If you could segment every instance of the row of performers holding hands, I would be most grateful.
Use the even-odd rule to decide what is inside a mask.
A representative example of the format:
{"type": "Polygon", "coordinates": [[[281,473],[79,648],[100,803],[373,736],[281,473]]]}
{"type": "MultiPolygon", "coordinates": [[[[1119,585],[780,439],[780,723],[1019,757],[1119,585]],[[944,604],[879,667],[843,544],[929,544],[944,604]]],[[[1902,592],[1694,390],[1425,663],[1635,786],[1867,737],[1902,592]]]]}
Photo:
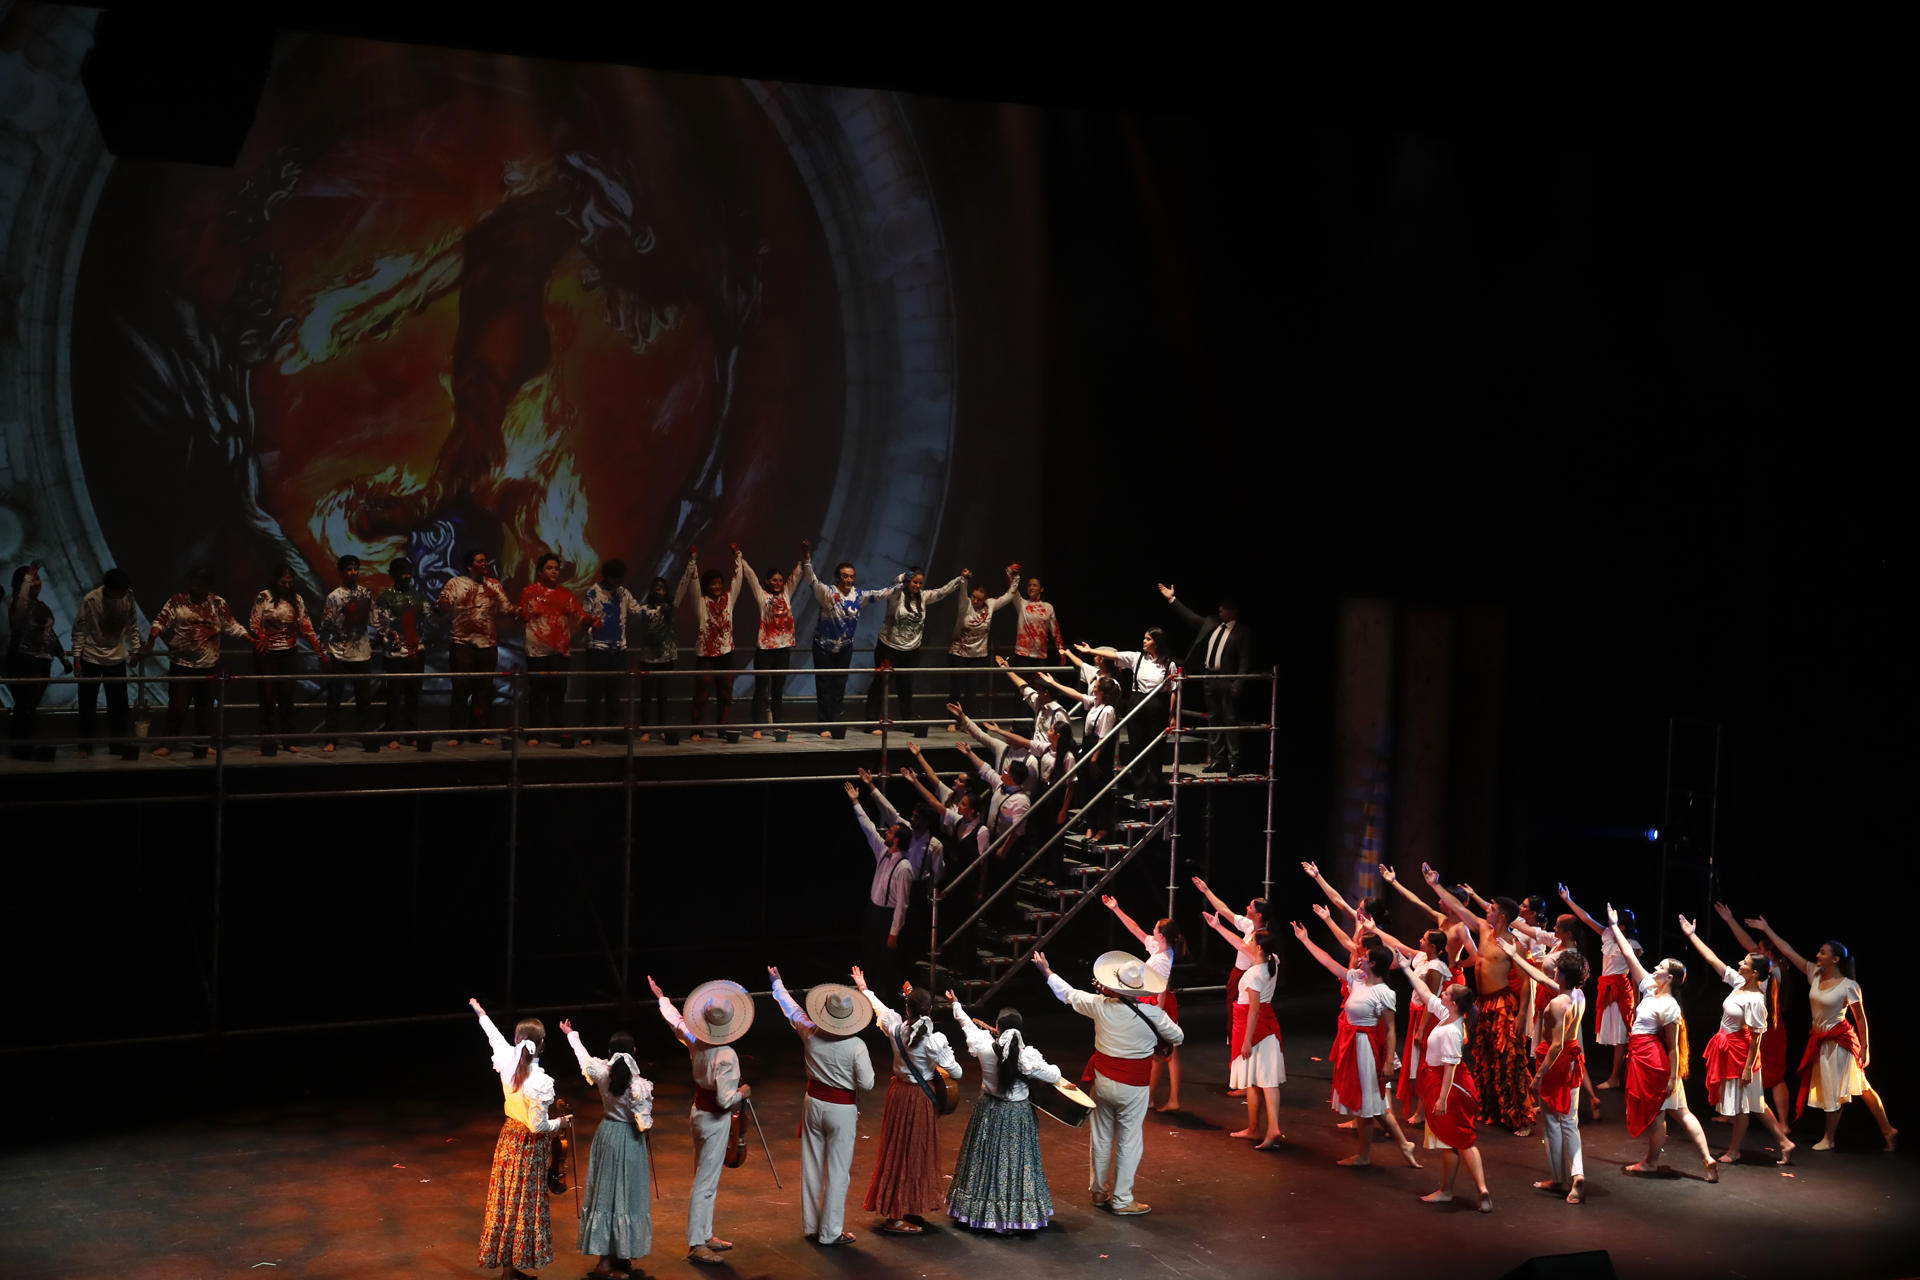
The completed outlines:
{"type": "MultiPolygon", "coordinates": [[[[979,1065],[983,1083],[947,1187],[938,1166],[939,1115],[952,1111],[963,1070],[946,1035],[934,1028],[932,993],[904,984],[897,1009],[868,988],[862,970],[852,969],[853,985],[817,984],[796,1002],[775,968],[768,969],[774,999],[803,1044],[807,1078],[801,1124],[803,1234],[823,1247],[853,1244],[844,1216],[858,1126],[856,1093],[875,1087],[875,1071],[861,1032],[873,1023],[888,1037],[892,1060],[876,1162],[863,1203],[885,1235],[922,1235],[922,1216],[944,1212],[968,1227],[1004,1233],[1045,1228],[1053,1214],[1033,1108],[1039,1104],[1075,1124],[1089,1119],[1093,1203],[1125,1217],[1150,1211],[1133,1193],[1152,1060],[1183,1039],[1181,1028],[1148,1001],[1166,984],[1145,962],[1111,951],[1094,962],[1094,991],[1077,991],[1052,972],[1043,954],[1033,958],[1057,998],[1094,1022],[1095,1052],[1078,1089],[1024,1039],[1019,1012],[1003,1008],[992,1026],[969,1016],[951,990],[946,995],[967,1050],[979,1065]]],[[[510,1044],[476,1001],[470,1001],[491,1047],[506,1114],[493,1159],[478,1262],[517,1277],[554,1260],[547,1186],[553,1134],[572,1125],[571,1115],[551,1116],[557,1085],[539,1063],[545,1028],[536,1018],[519,1021],[510,1044]]],[[[560,1022],[581,1069],[602,1096],[603,1118],[592,1139],[580,1215],[579,1250],[601,1260],[596,1276],[620,1277],[652,1248],[651,1179],[647,1135],[652,1126],[653,1084],[640,1075],[632,1035],[615,1034],[605,1058],[592,1057],[569,1022],[560,1022]]],[[[741,1107],[752,1107],[733,1044],[753,1025],[754,1000],[741,985],[721,979],[701,985],[678,1007],[649,979],[663,1018],[689,1053],[694,1095],[690,1118],[697,1158],[687,1211],[687,1258],[719,1264],[733,1245],[714,1232],[721,1168],[738,1162],[741,1107]]]]}

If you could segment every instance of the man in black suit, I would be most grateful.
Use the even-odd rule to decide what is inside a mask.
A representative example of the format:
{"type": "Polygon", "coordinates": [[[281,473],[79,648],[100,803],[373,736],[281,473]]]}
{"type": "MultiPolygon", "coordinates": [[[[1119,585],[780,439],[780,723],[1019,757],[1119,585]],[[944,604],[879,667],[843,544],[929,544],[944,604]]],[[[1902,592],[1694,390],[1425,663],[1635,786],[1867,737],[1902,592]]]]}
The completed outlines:
{"type": "MultiPolygon", "coordinates": [[[[1213,617],[1203,617],[1176,597],[1173,585],[1160,584],[1158,588],[1176,614],[1198,632],[1183,664],[1186,671],[1196,675],[1243,675],[1252,670],[1252,638],[1250,628],[1240,620],[1237,600],[1222,598],[1213,617]]],[[[1200,681],[1211,725],[1221,727],[1239,724],[1238,711],[1244,680],[1208,679],[1200,681]]],[[[1210,758],[1206,772],[1241,774],[1241,734],[1234,732],[1208,732],[1210,758]]]]}

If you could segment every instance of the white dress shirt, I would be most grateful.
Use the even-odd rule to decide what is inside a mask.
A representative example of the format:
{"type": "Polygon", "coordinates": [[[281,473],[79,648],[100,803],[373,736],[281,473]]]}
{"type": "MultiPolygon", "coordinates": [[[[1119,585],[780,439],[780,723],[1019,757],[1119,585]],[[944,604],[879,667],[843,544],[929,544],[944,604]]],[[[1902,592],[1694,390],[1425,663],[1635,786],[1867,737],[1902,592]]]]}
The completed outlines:
{"type": "Polygon", "coordinates": [[[506,1116],[517,1121],[533,1132],[550,1132],[560,1127],[560,1122],[549,1118],[548,1111],[556,1096],[556,1085],[534,1057],[527,1075],[516,1089],[513,1081],[521,1056],[519,1046],[507,1042],[487,1015],[480,1014],[479,1021],[490,1045],[492,1065],[500,1077],[503,1093],[503,1109],[506,1116]]]}
{"type": "Polygon", "coordinates": [[[652,1129],[653,1083],[640,1074],[637,1063],[627,1054],[631,1076],[626,1092],[615,1096],[609,1089],[609,1079],[612,1061],[593,1057],[587,1052],[577,1031],[569,1031],[567,1037],[584,1076],[599,1091],[606,1121],[617,1123],[633,1123],[641,1131],[652,1129]]]}
{"type": "Polygon", "coordinates": [[[913,864],[902,854],[890,850],[856,798],[853,805],[856,818],[876,859],[876,868],[870,887],[869,901],[872,906],[891,908],[892,917],[889,933],[896,936],[901,932],[907,912],[914,872],[913,864]]]}
{"type": "Polygon", "coordinates": [[[1114,1058],[1137,1059],[1153,1056],[1157,1043],[1156,1034],[1176,1046],[1184,1042],[1184,1031],[1156,1006],[1137,1004],[1132,1007],[1145,1016],[1145,1022],[1118,999],[1074,989],[1056,974],[1048,974],[1048,985],[1055,997],[1078,1013],[1094,1021],[1094,1051],[1114,1058]]]}
{"type": "Polygon", "coordinates": [[[693,1084],[698,1088],[710,1090],[716,1097],[716,1105],[722,1110],[731,1109],[739,1099],[740,1072],[737,1054],[731,1046],[713,1046],[699,1040],[691,1034],[680,1011],[664,996],[659,999],[659,1011],[681,1042],[690,1052],[693,1084]]]}
{"type": "Polygon", "coordinates": [[[858,1035],[836,1036],[821,1032],[798,1003],[793,1000],[781,979],[774,978],[772,988],[774,999],[790,1023],[802,1039],[807,1071],[810,1078],[830,1087],[856,1091],[871,1090],[875,1084],[875,1075],[867,1045],[858,1035]]]}

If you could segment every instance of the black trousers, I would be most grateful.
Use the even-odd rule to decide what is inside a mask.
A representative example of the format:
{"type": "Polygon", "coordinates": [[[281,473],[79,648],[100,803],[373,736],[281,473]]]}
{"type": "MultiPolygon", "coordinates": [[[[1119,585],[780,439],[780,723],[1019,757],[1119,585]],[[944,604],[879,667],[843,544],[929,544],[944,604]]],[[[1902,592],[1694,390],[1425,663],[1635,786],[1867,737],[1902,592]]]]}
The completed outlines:
{"type": "Polygon", "coordinates": [[[165,736],[169,739],[178,738],[184,726],[187,711],[190,705],[194,712],[194,735],[208,735],[211,731],[209,720],[213,697],[214,676],[212,668],[190,668],[169,660],[168,675],[180,679],[168,685],[168,703],[165,721],[165,736]]]}
{"type": "Polygon", "coordinates": [[[992,678],[990,669],[993,665],[990,655],[962,656],[948,653],[944,666],[973,668],[968,672],[957,672],[949,677],[949,701],[961,704],[969,716],[977,720],[985,715],[988,683],[992,678]]]}
{"type": "Polygon", "coordinates": [[[1166,726],[1169,703],[1167,687],[1164,683],[1147,696],[1154,704],[1135,713],[1127,725],[1129,781],[1135,795],[1145,799],[1164,798],[1169,792],[1169,786],[1161,769],[1161,759],[1164,743],[1150,749],[1148,745],[1166,726]]]}
{"type": "Polygon", "coordinates": [[[754,723],[780,723],[782,716],[784,690],[788,677],[784,674],[767,674],[771,672],[785,672],[790,669],[793,652],[792,647],[771,649],[762,648],[755,651],[753,662],[756,670],[751,708],[751,718],[754,723]]]}
{"type": "Polygon", "coordinates": [[[374,698],[371,660],[349,661],[335,659],[332,664],[333,673],[355,676],[352,680],[326,680],[326,711],[325,728],[328,744],[334,744],[340,725],[340,708],[346,688],[351,684],[355,706],[355,731],[365,736],[372,722],[372,706],[374,698]]]}
{"type": "Polygon", "coordinates": [[[528,709],[527,726],[531,728],[555,728],[565,723],[565,696],[570,663],[570,656],[554,654],[528,658],[528,709]]]}
{"type": "MultiPolygon", "coordinates": [[[[883,643],[877,646],[873,665],[877,667],[888,662],[893,668],[891,678],[894,688],[894,696],[891,718],[895,720],[912,719],[912,702],[914,683],[912,668],[918,664],[918,650],[902,650],[883,643]]],[[[866,694],[866,714],[868,719],[878,721],[882,714],[884,682],[890,678],[886,675],[876,672],[866,694]]]]}
{"type": "Polygon", "coordinates": [[[853,654],[851,646],[835,651],[824,650],[816,639],[812,649],[816,686],[816,703],[819,719],[823,721],[836,721],[841,717],[848,677],[846,671],[850,667],[853,654]]]}
{"type": "MultiPolygon", "coordinates": [[[[1206,680],[1199,682],[1204,686],[1210,726],[1222,727],[1238,724],[1238,699],[1233,690],[1233,680],[1206,680]]],[[[1240,771],[1241,745],[1242,734],[1236,732],[1211,732],[1207,734],[1212,761],[1217,765],[1224,765],[1231,775],[1240,771]]]]}
{"type": "Polygon", "coordinates": [[[491,721],[491,709],[494,698],[494,681],[498,663],[498,646],[482,647],[457,642],[450,644],[449,663],[452,690],[450,700],[449,729],[488,729],[491,721]]]}
{"type": "Polygon", "coordinates": [[[663,725],[667,723],[667,704],[671,681],[670,674],[675,668],[672,662],[656,663],[642,662],[636,665],[643,674],[640,679],[637,699],[639,725],[663,725]]]}
{"type": "Polygon", "coordinates": [[[130,733],[129,723],[127,685],[123,680],[107,682],[108,678],[126,676],[127,663],[97,664],[83,661],[77,665],[80,678],[77,689],[77,736],[84,741],[94,737],[98,691],[104,686],[107,704],[108,734],[114,738],[124,738],[130,733]]]}
{"type": "Polygon", "coordinates": [[[600,726],[618,727],[626,724],[627,682],[624,677],[627,654],[622,650],[589,648],[586,652],[586,712],[584,723],[600,726]]]}
{"type": "MultiPolygon", "coordinates": [[[[420,729],[419,708],[423,681],[416,679],[389,679],[386,686],[387,698],[387,729],[390,734],[397,735],[413,733],[420,729]]],[[[389,657],[385,659],[385,669],[391,675],[424,673],[425,653],[417,653],[409,657],[389,657]]]]}
{"type": "MultiPolygon", "coordinates": [[[[37,684],[9,684],[9,689],[13,697],[13,709],[9,724],[9,736],[13,744],[13,755],[24,758],[32,755],[32,749],[28,744],[34,736],[38,710],[48,686],[37,684]]],[[[14,680],[43,679],[50,676],[52,660],[10,653],[5,659],[5,674],[14,680]]]]}
{"type": "Polygon", "coordinates": [[[274,739],[277,734],[295,732],[295,696],[299,654],[295,648],[267,650],[256,655],[256,673],[263,678],[259,685],[259,726],[263,741],[274,739]]]}
{"type": "MultiPolygon", "coordinates": [[[[891,1003],[899,994],[904,968],[901,950],[888,948],[887,944],[893,913],[892,908],[872,905],[869,901],[864,911],[861,952],[869,989],[882,994],[882,998],[891,1003]]],[[[900,946],[905,947],[906,940],[903,933],[900,946]]]]}
{"type": "Polygon", "coordinates": [[[696,726],[703,724],[706,707],[710,697],[717,697],[716,725],[730,722],[733,688],[732,654],[712,656],[696,656],[691,722],[696,726]]]}

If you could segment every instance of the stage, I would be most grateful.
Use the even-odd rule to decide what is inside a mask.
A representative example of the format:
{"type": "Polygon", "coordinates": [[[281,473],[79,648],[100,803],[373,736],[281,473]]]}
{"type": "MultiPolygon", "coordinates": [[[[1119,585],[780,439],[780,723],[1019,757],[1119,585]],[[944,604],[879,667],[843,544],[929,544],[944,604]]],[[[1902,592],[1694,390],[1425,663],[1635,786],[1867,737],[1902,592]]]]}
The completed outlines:
{"type": "MultiPolygon", "coordinates": [[[[1533,1255],[1607,1249],[1621,1277],[1911,1274],[1919,1176],[1910,1155],[1884,1156],[1864,1115],[1848,1115],[1836,1153],[1801,1151],[1783,1172],[1749,1135],[1749,1158],[1712,1186],[1695,1177],[1687,1150],[1670,1141],[1671,1176],[1631,1178],[1620,1171],[1644,1149],[1624,1132],[1619,1092],[1604,1093],[1605,1120],[1583,1127],[1590,1198],[1579,1208],[1527,1185],[1544,1171],[1543,1143],[1495,1132],[1482,1136],[1496,1212],[1419,1203],[1437,1175],[1404,1167],[1388,1142],[1375,1141],[1371,1169],[1336,1168],[1349,1143],[1326,1104],[1332,993],[1282,1004],[1290,1083],[1283,1089],[1284,1147],[1265,1153],[1225,1135],[1244,1121],[1242,1103],[1225,1095],[1222,1006],[1202,996],[1189,1001],[1182,1114],[1150,1115],[1137,1193],[1154,1207],[1149,1216],[1119,1219],[1089,1205],[1084,1131],[1040,1120],[1056,1219],[1046,1231],[1006,1237],[975,1233],[935,1218],[925,1239],[881,1237],[858,1204],[871,1168],[882,1098],[865,1094],[847,1225],[859,1238],[847,1249],[821,1249],[800,1235],[797,1117],[801,1091],[798,1043],[764,997],[742,1058],[785,1189],[776,1189],[758,1145],[722,1181],[715,1228],[737,1246],[711,1274],[745,1277],[1197,1277],[1498,1277],[1533,1255]]],[[[0,1273],[67,1277],[339,1276],[471,1276],[500,1104],[479,1032],[466,1017],[429,1028],[232,1043],[211,1064],[196,1051],[127,1051],[91,1056],[37,1082],[44,1105],[0,1162],[0,1273]]],[[[681,1276],[703,1271],[684,1259],[684,1221],[691,1149],[685,1118],[690,1093],[685,1059],[651,1008],[641,1006],[634,1026],[658,1089],[653,1251],[634,1274],[681,1276]]],[[[1090,1048],[1088,1023],[1054,1007],[1036,978],[1022,978],[1011,998],[1029,1013],[1031,1041],[1073,1073],[1090,1048]]],[[[549,1019],[545,1061],[581,1120],[580,1175],[599,1108],[549,1019]]],[[[553,1198],[556,1262],[540,1274],[571,1278],[593,1264],[574,1252],[574,1196],[553,1198]]],[[[959,1112],[941,1123],[942,1164],[950,1167],[977,1085],[970,1067],[959,1112]]],[[[612,1027],[603,1014],[580,1017],[590,1048],[612,1027]]],[[[885,1048],[871,1033],[868,1042],[884,1079],[885,1048]]],[[[42,1069],[14,1057],[7,1072],[42,1069]]]]}

